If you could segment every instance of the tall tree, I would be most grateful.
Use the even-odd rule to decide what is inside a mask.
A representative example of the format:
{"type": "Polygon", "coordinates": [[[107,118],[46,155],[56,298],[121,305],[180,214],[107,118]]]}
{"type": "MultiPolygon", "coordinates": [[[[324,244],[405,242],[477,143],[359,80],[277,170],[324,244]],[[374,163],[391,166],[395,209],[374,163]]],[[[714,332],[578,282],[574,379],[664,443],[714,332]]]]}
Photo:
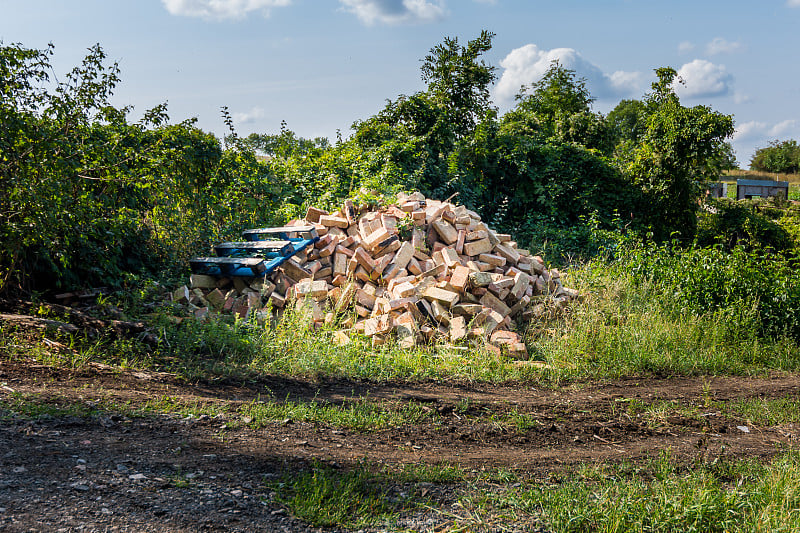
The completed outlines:
{"type": "Polygon", "coordinates": [[[608,123],[615,137],[617,143],[628,141],[636,142],[643,132],[646,126],[647,109],[645,105],[641,100],[629,99],[623,99],[619,103],[606,117],[608,123]]]}
{"type": "Polygon", "coordinates": [[[528,86],[523,86],[517,97],[517,106],[503,117],[503,122],[506,130],[539,138],[543,143],[550,139],[556,142],[565,142],[577,144],[587,148],[600,150],[604,154],[610,154],[614,144],[611,133],[602,116],[591,111],[594,100],[586,86],[586,79],[577,76],[575,71],[563,66],[555,59],[542,78],[528,86]]]}
{"type": "Polygon", "coordinates": [[[641,208],[656,238],[664,239],[676,232],[685,240],[694,236],[698,203],[704,181],[717,177],[719,170],[719,154],[724,148],[725,141],[733,134],[733,120],[731,116],[716,112],[705,106],[683,107],[673,89],[678,73],[670,67],[656,69],[657,81],[652,84],[652,91],[644,100],[647,110],[646,126],[636,146],[621,163],[625,171],[632,181],[643,189],[648,209],[641,208]]]}
{"type": "Polygon", "coordinates": [[[750,168],[754,170],[779,173],[797,173],[800,169],[800,145],[794,140],[789,140],[779,142],[778,140],[772,141],[768,147],[757,149],[751,159],[750,168]]]}
{"type": "Polygon", "coordinates": [[[352,142],[367,154],[366,159],[379,164],[381,168],[369,167],[373,173],[381,174],[388,169],[395,176],[394,180],[406,188],[417,188],[433,196],[449,195],[459,178],[451,172],[450,160],[458,143],[472,136],[483,122],[496,120],[496,109],[491,106],[490,87],[496,78],[495,69],[480,58],[491,48],[493,33],[483,30],[478,37],[467,42],[465,46],[460,45],[457,38],[445,38],[444,42],[436,46],[422,59],[421,74],[428,88],[411,96],[401,95],[374,116],[353,125],[355,132],[352,142]]]}
{"type": "Polygon", "coordinates": [[[466,46],[460,46],[457,38],[446,37],[443,43],[436,45],[422,61],[421,74],[423,80],[427,85],[427,92],[437,104],[446,111],[447,120],[451,122],[456,138],[461,138],[470,133],[481,119],[491,107],[490,88],[496,79],[495,68],[479,58],[491,49],[495,34],[484,29],[478,37],[469,41],[466,46]]]}

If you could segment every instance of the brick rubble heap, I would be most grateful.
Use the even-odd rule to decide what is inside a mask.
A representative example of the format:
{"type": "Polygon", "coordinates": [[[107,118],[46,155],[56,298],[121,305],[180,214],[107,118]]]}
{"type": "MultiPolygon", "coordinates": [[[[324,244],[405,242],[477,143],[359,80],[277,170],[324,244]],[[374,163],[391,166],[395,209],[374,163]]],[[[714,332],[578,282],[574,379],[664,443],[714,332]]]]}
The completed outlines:
{"type": "Polygon", "coordinates": [[[332,213],[309,207],[305,219],[289,222],[289,226],[314,225],[320,238],[313,249],[295,255],[268,278],[221,278],[192,274],[191,287],[180,287],[173,295],[173,300],[188,305],[199,319],[212,312],[231,313],[244,317],[269,318],[266,303],[271,302],[272,311],[278,314],[289,304],[306,313],[317,327],[346,315],[334,337],[341,344],[348,343],[353,332],[371,337],[373,345],[382,344],[395,335],[403,348],[433,342],[463,343],[473,340],[485,343],[490,350],[526,360],[525,344],[514,330],[514,319],[524,323],[543,311],[546,305],[561,307],[579,295],[575,290],[562,286],[559,271],[546,269],[543,259],[519,248],[509,235],[495,233],[472,211],[460,205],[428,199],[419,193],[398,195],[398,203],[373,210],[346,201],[339,211],[332,213]]]}

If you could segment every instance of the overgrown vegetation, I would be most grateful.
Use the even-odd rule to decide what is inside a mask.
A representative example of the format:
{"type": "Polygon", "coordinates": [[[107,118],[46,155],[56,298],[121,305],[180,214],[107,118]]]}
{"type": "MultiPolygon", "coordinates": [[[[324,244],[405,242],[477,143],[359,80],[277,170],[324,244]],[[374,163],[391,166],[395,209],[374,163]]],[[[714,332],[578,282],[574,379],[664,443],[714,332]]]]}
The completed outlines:
{"type": "Polygon", "coordinates": [[[776,173],[796,173],[800,172],[800,147],[795,140],[791,140],[780,141],[776,140],[770,143],[768,147],[757,149],[750,162],[750,168],[754,170],[776,173]]]}
{"type": "MultiPolygon", "coordinates": [[[[97,45],[63,82],[54,81],[50,61],[55,49],[32,50],[18,44],[0,46],[0,295],[46,301],[48,291],[101,285],[126,291],[103,295],[97,303],[145,319],[159,341],[153,346],[132,338],[22,331],[0,324],[0,349],[7,360],[28,359],[77,370],[92,362],[175,373],[186,381],[280,376],[388,381],[446,380],[536,383],[547,386],[632,376],[748,375],[800,370],[800,211],[788,201],[700,201],[703,185],[735,162],[729,143],[734,120],[705,106],[683,107],[674,91],[675,69],[657,68],[651,92],[638,100],[624,100],[607,116],[592,111],[593,98],[578,74],[554,62],[542,79],[520,90],[515,107],[501,116],[489,98],[496,70],[481,58],[492,47],[493,34],[485,32],[465,44],[448,37],[422,60],[423,91],[397,97],[337,141],[301,139],[282,122],[280,133],[238,137],[226,108],[221,114],[232,133],[222,141],[195,127],[192,119],[171,125],[164,104],[146,112],[140,122],[129,122],[129,109],[109,105],[120,72],[97,45]],[[514,362],[481,350],[442,345],[405,350],[392,343],[377,347],[355,335],[345,347],[332,342],[336,323],[316,331],[290,309],[271,325],[229,317],[206,321],[174,316],[163,283],[186,274],[186,258],[206,251],[211,243],[235,237],[246,226],[276,225],[303,214],[308,205],[332,208],[348,197],[372,202],[404,189],[443,199],[452,196],[556,265],[570,267],[562,274],[584,297],[566,310],[549,309],[532,323],[520,324],[533,362],[514,362]]],[[[477,480],[456,466],[417,465],[376,474],[368,464],[342,470],[321,464],[274,484],[278,502],[309,524],[354,527],[391,524],[399,512],[427,504],[413,484],[460,482],[455,527],[480,529],[484,513],[563,531],[794,531],[798,522],[798,457],[791,452],[772,463],[700,463],[689,467],[661,458],[647,465],[597,465],[543,482],[522,480],[506,470],[477,480]]],[[[364,431],[435,421],[438,415],[413,402],[391,406],[359,397],[339,404],[295,399],[259,399],[232,407],[160,397],[136,407],[109,402],[77,403],[14,393],[0,403],[0,418],[170,414],[231,417],[231,427],[261,428],[287,419],[364,431]]],[[[703,405],[765,424],[797,423],[794,399],[756,400],[733,405],[709,401],[703,405]]],[[[755,154],[752,167],[772,172],[797,172],[795,141],[777,142],[755,154]]],[[[511,409],[488,415],[492,422],[522,434],[537,425],[530,413],[511,409]]],[[[674,410],[694,416],[692,406],[641,404],[627,406],[629,412],[656,418],[674,410]]],[[[29,312],[52,318],[45,304],[29,312]]],[[[455,414],[467,416],[469,405],[458,405],[455,414]]]]}
{"type": "Polygon", "coordinates": [[[749,461],[733,463],[724,460],[711,464],[700,464],[689,470],[671,461],[668,456],[662,456],[643,468],[626,465],[600,465],[587,467],[556,484],[512,490],[500,495],[486,495],[487,505],[507,506],[539,516],[543,522],[556,531],[573,532],[603,531],[608,532],[643,531],[663,532],[796,531],[800,503],[800,492],[796,489],[800,466],[797,455],[790,453],[770,464],[749,461]]]}
{"type": "Polygon", "coordinates": [[[398,475],[386,470],[376,472],[365,464],[343,471],[317,464],[306,473],[272,485],[279,492],[279,500],[296,516],[318,526],[362,527],[366,525],[391,525],[405,508],[424,507],[434,509],[440,521],[456,530],[485,530],[497,524],[524,524],[528,527],[567,532],[713,532],[796,531],[800,501],[797,483],[800,478],[800,464],[796,453],[790,452],[766,464],[755,461],[732,462],[723,460],[687,466],[672,460],[667,453],[642,464],[599,464],[583,467],[546,481],[520,480],[513,473],[499,472],[487,476],[461,475],[456,486],[457,501],[446,509],[429,507],[416,489],[425,479],[409,477],[407,471],[398,475]],[[402,490],[403,499],[393,495],[402,490]]]}
{"type": "MultiPolygon", "coordinates": [[[[663,239],[678,231],[684,241],[692,239],[700,183],[722,168],[733,119],[702,106],[685,108],[673,92],[674,69],[659,69],[652,91],[638,105],[626,100],[608,118],[591,110],[593,99],[577,74],[555,62],[543,78],[520,92],[517,106],[501,117],[491,103],[489,89],[496,78],[495,69],[481,58],[491,48],[494,35],[485,31],[465,45],[448,37],[422,60],[421,74],[427,90],[398,97],[369,119],[353,124],[353,135],[332,145],[325,139],[305,140],[282,125],[279,135],[254,134],[242,140],[233,132],[223,142],[193,126],[193,119],[170,125],[165,104],[144,112],[141,122],[129,122],[129,108],[114,108],[109,101],[120,79],[117,64],[107,64],[104,51],[96,45],[63,82],[54,80],[50,62],[55,49],[33,50],[18,44],[0,45],[0,117],[5,133],[0,141],[0,216],[0,265],[3,275],[0,291],[60,289],[79,286],[120,286],[142,273],[150,276],[184,272],[186,257],[206,251],[212,242],[236,236],[243,227],[285,222],[312,204],[330,208],[349,196],[369,198],[415,188],[435,198],[453,195],[501,231],[513,232],[519,240],[543,243],[589,221],[598,229],[618,230],[621,226],[663,239]],[[256,151],[271,157],[259,161],[256,151]]],[[[571,252],[582,257],[597,250],[579,240],[569,243],[587,246],[571,252]]],[[[223,108],[224,123],[233,128],[230,114],[223,108]]]]}
{"type": "Polygon", "coordinates": [[[109,102],[120,75],[116,64],[106,64],[105,52],[98,46],[92,47],[82,63],[68,74],[65,81],[56,81],[49,62],[55,49],[35,50],[0,43],[0,123],[4,127],[0,142],[0,191],[0,292],[106,285],[120,286],[137,273],[158,274],[181,271],[189,250],[204,250],[219,238],[235,235],[244,226],[278,220],[280,191],[251,152],[232,146],[224,149],[214,136],[196,128],[192,119],[170,126],[165,104],[144,112],[142,120],[133,124],[128,120],[129,108],[115,109],[109,102]]]}

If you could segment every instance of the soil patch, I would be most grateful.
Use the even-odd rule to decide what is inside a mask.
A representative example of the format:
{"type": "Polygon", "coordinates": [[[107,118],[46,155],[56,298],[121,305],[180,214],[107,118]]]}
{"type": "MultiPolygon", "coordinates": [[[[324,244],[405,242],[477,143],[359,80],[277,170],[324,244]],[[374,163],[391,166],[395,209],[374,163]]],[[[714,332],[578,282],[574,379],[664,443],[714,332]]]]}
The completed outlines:
{"type": "MultiPolygon", "coordinates": [[[[469,383],[377,383],[342,380],[307,380],[270,377],[254,382],[185,383],[170,374],[125,371],[94,363],[78,370],[53,368],[27,362],[2,360],[0,366],[3,399],[9,401],[15,393],[62,402],[113,401],[135,407],[157,397],[229,406],[224,415],[185,418],[175,414],[131,418],[113,413],[88,417],[40,417],[34,420],[7,416],[0,426],[0,529],[11,531],[67,531],[81,527],[86,531],[314,531],[286,514],[267,484],[284,473],[304,469],[314,460],[343,468],[361,461],[392,465],[427,463],[460,465],[466,472],[506,468],[526,477],[542,478],[582,462],[646,460],[669,448],[673,458],[689,463],[720,458],[770,458],[798,438],[798,428],[791,424],[761,428],[714,410],[688,415],[679,411],[657,420],[630,411],[628,403],[672,402],[687,407],[700,405],[709,398],[719,401],[759,398],[800,398],[800,376],[782,374],[764,378],[727,377],[624,380],[556,390],[543,389],[526,384],[500,386],[469,383]],[[259,397],[263,399],[341,403],[363,398],[391,407],[414,401],[433,414],[429,422],[365,432],[289,419],[253,429],[242,423],[236,408],[259,397]]],[[[443,502],[454,496],[446,490],[436,496],[443,502]]]]}

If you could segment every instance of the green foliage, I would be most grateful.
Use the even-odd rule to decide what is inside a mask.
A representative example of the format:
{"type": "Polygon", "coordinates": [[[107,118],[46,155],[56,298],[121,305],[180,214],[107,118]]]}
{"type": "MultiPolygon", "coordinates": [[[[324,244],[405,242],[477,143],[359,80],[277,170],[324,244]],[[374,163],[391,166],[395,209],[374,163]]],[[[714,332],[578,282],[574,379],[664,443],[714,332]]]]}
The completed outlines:
{"type": "Polygon", "coordinates": [[[795,453],[789,453],[767,464],[750,461],[734,463],[723,461],[698,465],[690,471],[664,454],[642,468],[629,465],[597,465],[572,474],[560,483],[544,485],[513,491],[499,498],[498,506],[508,505],[540,516],[545,524],[554,531],[573,532],[615,532],[644,531],[658,533],[711,532],[796,531],[800,494],[797,483],[800,478],[800,461],[795,453]]]}
{"type": "Polygon", "coordinates": [[[127,122],[128,108],[114,109],[108,102],[119,79],[117,64],[105,65],[105,52],[97,45],[91,48],[82,63],[68,74],[65,81],[48,85],[53,47],[34,51],[18,45],[0,46],[0,119],[4,133],[0,138],[0,215],[4,222],[0,227],[0,293],[10,289],[41,290],[80,286],[121,285],[135,273],[173,268],[223,235],[233,235],[246,223],[272,220],[276,189],[251,151],[222,150],[216,138],[193,127],[193,120],[167,126],[166,106],[161,105],[145,112],[139,123],[127,122]]]}
{"type": "Polygon", "coordinates": [[[318,137],[312,140],[306,139],[299,137],[293,132],[289,130],[285,121],[281,121],[280,133],[273,135],[252,133],[247,138],[242,139],[242,143],[249,148],[266,156],[273,157],[281,157],[285,158],[295,156],[308,156],[328,148],[330,144],[327,138],[318,137]]]}
{"type": "Polygon", "coordinates": [[[794,140],[781,141],[776,140],[771,142],[768,147],[757,149],[752,158],[749,167],[753,170],[778,173],[796,173],[800,171],[800,145],[794,140]]]}
{"type": "Polygon", "coordinates": [[[734,170],[738,168],[738,164],[735,152],[731,143],[729,142],[724,142],[720,144],[716,153],[712,154],[711,158],[710,167],[721,170],[734,170]]]}
{"type": "Polygon", "coordinates": [[[379,523],[385,523],[406,506],[403,502],[392,497],[389,489],[382,479],[371,474],[364,465],[360,465],[350,470],[342,471],[320,464],[315,464],[311,471],[299,474],[292,474],[274,486],[278,493],[278,501],[286,505],[293,515],[317,527],[341,526],[350,527],[358,527],[379,523]]]}
{"type": "Polygon", "coordinates": [[[634,100],[624,99],[607,115],[606,119],[618,143],[622,143],[626,142],[633,143],[637,142],[643,134],[646,128],[647,106],[640,100],[634,100]]]}
{"type": "MultiPolygon", "coordinates": [[[[549,380],[621,378],[627,376],[662,376],[715,374],[744,375],[761,372],[765,369],[795,370],[800,367],[796,342],[779,335],[774,339],[761,336],[758,329],[753,328],[758,309],[753,307],[691,308],[682,300],[671,280],[652,279],[647,275],[653,269],[641,263],[656,254],[653,247],[640,249],[640,257],[630,257],[635,253],[626,249],[633,245],[622,242],[615,251],[623,260],[594,259],[581,269],[569,269],[565,285],[578,289],[585,297],[583,301],[572,304],[568,314],[562,318],[555,317],[530,324],[528,334],[531,357],[546,361],[551,367],[549,380]]],[[[666,268],[678,268],[683,265],[677,261],[666,268]]],[[[674,277],[684,273],[678,270],[674,277]]]]}
{"type": "Polygon", "coordinates": [[[243,406],[240,410],[240,414],[251,419],[250,428],[261,428],[271,423],[288,419],[295,421],[305,421],[337,427],[344,427],[359,431],[374,431],[402,425],[421,423],[432,416],[423,410],[420,404],[411,403],[389,408],[386,405],[360,398],[351,400],[340,405],[321,401],[294,401],[274,402],[254,401],[243,406]]]}
{"type": "Polygon", "coordinates": [[[714,112],[704,105],[687,108],[681,105],[673,89],[673,83],[677,75],[676,70],[669,68],[656,69],[658,81],[652,84],[653,91],[645,100],[647,111],[646,127],[635,147],[619,162],[633,183],[641,187],[646,200],[640,216],[643,222],[651,227],[656,238],[664,240],[676,231],[684,240],[694,235],[701,182],[717,177],[720,169],[718,155],[724,142],[733,132],[733,117],[714,112]]]}
{"type": "Polygon", "coordinates": [[[711,312],[722,317],[730,326],[730,330],[745,337],[752,334],[774,337],[790,336],[796,341],[800,340],[800,279],[796,274],[800,261],[796,254],[781,256],[759,250],[749,251],[739,245],[729,250],[717,246],[709,248],[691,247],[686,249],[641,245],[621,251],[621,260],[625,269],[639,281],[652,280],[658,288],[672,296],[676,310],[703,315],[711,312]]]}
{"type": "Polygon", "coordinates": [[[739,245],[748,249],[761,248],[769,248],[776,251],[788,251],[796,247],[796,239],[777,221],[765,213],[765,209],[758,202],[744,201],[735,201],[726,198],[706,201],[707,208],[699,213],[696,237],[696,243],[702,246],[711,246],[719,243],[729,250],[739,245]]]}
{"type": "MultiPolygon", "coordinates": [[[[146,112],[140,123],[128,123],[128,109],[114,109],[108,102],[119,77],[116,65],[105,66],[103,50],[96,46],[65,82],[47,90],[51,49],[35,52],[16,45],[2,47],[3,97],[0,108],[5,131],[0,158],[0,179],[7,194],[0,198],[0,212],[9,222],[0,228],[0,265],[5,276],[2,288],[46,289],[82,285],[119,285],[139,271],[181,273],[186,257],[205,252],[214,241],[232,238],[246,225],[268,225],[301,216],[310,204],[334,210],[346,196],[367,202],[415,189],[440,200],[457,194],[457,201],[478,212],[492,226],[538,248],[559,247],[557,261],[594,254],[614,243],[604,231],[650,229],[659,240],[678,230],[687,239],[694,234],[699,184],[725,165],[732,119],[703,107],[683,108],[672,90],[675,70],[659,69],[653,92],[642,101],[624,101],[606,118],[591,111],[592,97],[576,73],[554,62],[543,78],[520,92],[517,107],[500,118],[488,96],[496,71],[481,58],[491,49],[493,34],[485,31],[462,47],[456,38],[447,38],[423,59],[421,71],[427,90],[392,100],[375,115],[353,125],[353,136],[332,146],[326,139],[303,140],[282,124],[280,134],[254,134],[242,140],[235,135],[230,114],[223,108],[223,119],[233,132],[223,144],[188,121],[170,126],[165,105],[146,112]]],[[[726,232],[726,227],[711,227],[702,238],[726,232]]]]}
{"type": "Polygon", "coordinates": [[[491,104],[489,89],[496,79],[495,68],[479,58],[483,54],[490,50],[492,45],[493,33],[483,30],[477,38],[469,41],[466,46],[459,46],[457,38],[445,37],[444,42],[435,46],[423,60],[421,69],[422,79],[427,85],[427,92],[444,114],[454,137],[459,139],[472,131],[488,110],[491,104]]]}
{"type": "Polygon", "coordinates": [[[516,98],[518,102],[517,106],[503,117],[503,125],[507,129],[545,140],[576,144],[608,154],[613,148],[612,130],[602,116],[591,112],[591,106],[594,100],[586,87],[586,79],[576,77],[575,71],[562,67],[557,60],[552,62],[548,70],[541,79],[530,86],[523,86],[516,98]]]}

